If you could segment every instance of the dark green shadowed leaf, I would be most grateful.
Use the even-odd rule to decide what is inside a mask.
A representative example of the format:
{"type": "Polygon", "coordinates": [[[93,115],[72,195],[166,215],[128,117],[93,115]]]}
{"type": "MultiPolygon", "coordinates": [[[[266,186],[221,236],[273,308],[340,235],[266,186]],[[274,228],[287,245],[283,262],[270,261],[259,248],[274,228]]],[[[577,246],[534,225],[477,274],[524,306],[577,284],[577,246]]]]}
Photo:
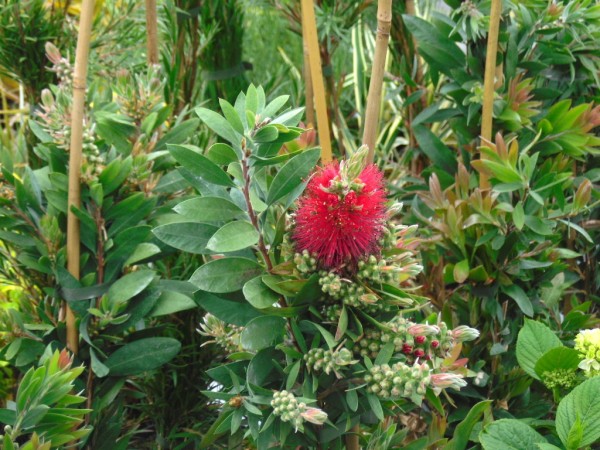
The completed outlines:
{"type": "Polygon", "coordinates": [[[112,376],[125,376],[138,374],[150,370],[156,369],[168,362],[178,354],[181,347],[180,342],[175,339],[164,337],[152,337],[138,340],[125,345],[113,353],[104,363],[109,369],[112,376]]]}

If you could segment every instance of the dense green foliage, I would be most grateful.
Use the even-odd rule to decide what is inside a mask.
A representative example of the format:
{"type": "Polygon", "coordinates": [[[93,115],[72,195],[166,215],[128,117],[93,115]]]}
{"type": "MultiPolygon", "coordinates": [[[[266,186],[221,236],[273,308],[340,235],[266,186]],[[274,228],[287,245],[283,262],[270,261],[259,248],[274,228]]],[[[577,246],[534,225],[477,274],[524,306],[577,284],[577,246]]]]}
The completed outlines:
{"type": "MultiPolygon", "coordinates": [[[[600,6],[595,0],[503,2],[494,105],[494,142],[480,142],[484,66],[491,1],[395,2],[375,164],[385,173],[389,205],[404,203],[389,220],[399,239],[376,256],[403,275],[388,279],[364,255],[364,275],[326,273],[305,254],[295,254],[292,236],[294,208],[319,158],[314,133],[303,128],[304,81],[299,0],[159,1],[160,65],[146,66],[143,1],[97,1],[86,99],[81,207],[74,210],[81,223],[81,278],[76,280],[66,271],[66,228],[72,70],[79,2],[1,0],[0,9],[1,130],[0,135],[0,387],[4,448],[57,449],[76,439],[82,448],[344,448],[346,435],[358,432],[362,448],[592,449],[599,439],[600,341],[596,333],[600,286],[598,90],[600,6]],[[81,348],[72,359],[65,354],[64,301],[76,312],[81,348]],[[451,366],[461,377],[443,380],[461,391],[424,384],[424,397],[406,384],[451,366]],[[469,328],[479,329],[480,337],[463,345],[455,338],[446,355],[435,351],[443,333],[469,328]],[[429,366],[407,373],[413,363],[405,344],[433,358],[429,366]],[[5,88],[16,81],[22,84],[21,98],[5,88]],[[385,378],[396,370],[401,381],[385,378]]],[[[343,160],[359,153],[376,29],[376,2],[316,0],[315,4],[335,156],[343,160]]]]}

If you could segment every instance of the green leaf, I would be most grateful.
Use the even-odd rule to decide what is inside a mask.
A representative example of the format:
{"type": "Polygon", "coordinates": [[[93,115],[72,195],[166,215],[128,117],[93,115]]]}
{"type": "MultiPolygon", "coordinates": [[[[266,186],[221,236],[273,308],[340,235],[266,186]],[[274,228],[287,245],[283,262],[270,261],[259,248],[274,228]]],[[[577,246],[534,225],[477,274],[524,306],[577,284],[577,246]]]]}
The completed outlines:
{"type": "Polygon", "coordinates": [[[181,347],[181,343],[175,339],[166,337],[151,337],[137,340],[127,344],[117,350],[103,363],[109,368],[111,376],[126,376],[138,374],[147,371],[157,369],[171,360],[179,353],[181,347]]]}
{"type": "Polygon", "coordinates": [[[346,400],[347,404],[351,411],[356,412],[358,408],[358,395],[355,389],[348,389],[346,392],[346,400]]]}
{"type": "Polygon", "coordinates": [[[518,230],[522,230],[522,229],[524,225],[524,220],[525,216],[522,202],[520,200],[515,207],[513,211],[513,220],[515,225],[518,230]]]}
{"type": "Polygon", "coordinates": [[[436,165],[440,167],[449,174],[454,174],[457,169],[457,161],[456,156],[453,151],[448,148],[430,129],[422,125],[413,127],[413,130],[421,151],[426,154],[429,159],[436,165]]]}
{"type": "Polygon", "coordinates": [[[218,297],[207,292],[201,291],[197,291],[194,295],[196,302],[205,310],[226,323],[240,326],[244,326],[251,320],[262,315],[261,313],[246,302],[241,302],[233,301],[218,297]]]}
{"type": "Polygon", "coordinates": [[[535,367],[539,359],[548,351],[552,349],[564,345],[552,330],[542,323],[527,319],[525,319],[525,323],[518,335],[516,350],[516,354],[519,365],[531,376],[536,379],[540,379],[535,370],[535,367]]]}
{"type": "Polygon", "coordinates": [[[384,416],[383,410],[379,399],[376,395],[372,394],[367,394],[366,396],[369,404],[372,411],[375,415],[380,421],[383,421],[385,417],[384,416]]]}
{"type": "Polygon", "coordinates": [[[426,58],[429,63],[436,66],[439,70],[443,70],[448,76],[453,68],[461,68],[465,66],[465,55],[455,42],[454,42],[445,34],[429,22],[412,15],[405,14],[402,17],[405,24],[409,31],[415,38],[418,44],[419,50],[426,53],[426,58]]]}
{"type": "Polygon", "coordinates": [[[375,365],[380,365],[387,364],[390,360],[395,350],[395,346],[393,342],[387,342],[381,349],[378,354],[374,362],[375,365]]]}
{"type": "Polygon", "coordinates": [[[51,407],[47,405],[43,404],[42,405],[38,405],[26,411],[25,415],[21,424],[22,429],[28,429],[38,424],[43,418],[47,413],[50,408],[51,407]]]}
{"type": "Polygon", "coordinates": [[[153,229],[152,232],[158,239],[172,247],[191,253],[200,254],[210,253],[205,249],[209,240],[219,227],[207,224],[194,222],[177,222],[159,226],[153,229]]]}
{"type": "Polygon", "coordinates": [[[231,187],[235,186],[235,184],[227,173],[216,164],[200,153],[199,148],[189,145],[174,145],[168,144],[168,148],[170,153],[184,168],[194,175],[201,178],[208,183],[213,184],[231,187]]]}
{"type": "Polygon", "coordinates": [[[235,151],[232,147],[224,143],[216,143],[211,146],[206,154],[207,158],[216,164],[221,165],[227,165],[234,162],[238,162],[238,156],[235,151]]]}
{"type": "Polygon", "coordinates": [[[181,202],[173,208],[177,213],[191,220],[195,220],[201,222],[218,222],[227,221],[245,216],[245,212],[234,203],[224,198],[218,197],[197,197],[181,202]]]}
{"type": "Polygon", "coordinates": [[[502,419],[491,423],[486,426],[479,435],[479,439],[484,450],[538,450],[538,443],[547,443],[546,439],[531,427],[519,420],[513,419],[502,419]]]}
{"type": "Polygon", "coordinates": [[[136,248],[129,258],[124,262],[124,266],[134,265],[132,264],[138,263],[160,253],[161,249],[154,244],[150,243],[140,243],[136,248]]]}
{"type": "Polygon", "coordinates": [[[501,289],[507,295],[514,299],[521,310],[524,314],[530,317],[533,317],[534,312],[532,303],[527,295],[519,285],[513,284],[512,285],[502,286],[501,289]]]}
{"type": "Polygon", "coordinates": [[[223,99],[219,99],[219,103],[226,119],[229,123],[233,129],[241,135],[245,134],[244,133],[244,127],[240,118],[234,108],[230,103],[223,99]]]}
{"type": "Polygon", "coordinates": [[[167,315],[186,310],[197,308],[196,302],[188,296],[178,292],[172,291],[163,291],[160,296],[155,305],[149,314],[150,317],[155,317],[167,315]]]}
{"type": "Polygon", "coordinates": [[[107,296],[111,304],[119,304],[127,301],[142,292],[153,280],[156,272],[148,270],[141,270],[126,275],[113,283],[108,291],[107,296]]]}
{"type": "Polygon", "coordinates": [[[454,265],[453,273],[454,279],[457,283],[463,283],[469,276],[470,271],[468,258],[454,265]]]}
{"type": "Polygon", "coordinates": [[[244,349],[252,351],[258,351],[275,345],[283,341],[283,332],[285,328],[286,320],[283,318],[275,316],[260,316],[250,321],[243,330],[241,336],[241,343],[244,349]]]}
{"type": "Polygon", "coordinates": [[[274,141],[278,138],[279,133],[277,128],[272,125],[268,125],[259,129],[254,136],[253,140],[257,143],[266,143],[274,141]]]}
{"type": "Polygon", "coordinates": [[[234,221],[228,223],[219,229],[211,238],[207,244],[207,249],[217,252],[232,252],[246,248],[256,244],[259,238],[259,234],[252,224],[246,221],[234,221]]]}
{"type": "Polygon", "coordinates": [[[247,301],[254,307],[258,309],[262,309],[271,307],[279,301],[279,296],[265,285],[262,280],[262,277],[259,276],[247,282],[243,287],[243,294],[247,301]]]}
{"type": "Polygon", "coordinates": [[[233,292],[241,289],[246,282],[262,273],[263,269],[257,262],[249,259],[238,257],[228,257],[211,261],[197,269],[191,277],[189,281],[200,289],[212,293],[222,293],[233,292]]]}
{"type": "Polygon", "coordinates": [[[241,136],[237,134],[231,124],[221,115],[211,110],[201,107],[199,107],[194,110],[201,120],[212,130],[218,135],[235,145],[239,144],[241,140],[241,136]]]}
{"type": "Polygon", "coordinates": [[[542,379],[544,379],[544,372],[551,372],[558,369],[576,370],[582,358],[576,350],[566,347],[557,347],[552,349],[551,349],[545,353],[540,357],[535,365],[535,373],[542,379]]]}
{"type": "Polygon", "coordinates": [[[556,427],[558,435],[565,446],[567,446],[569,437],[578,420],[580,421],[580,425],[583,429],[582,438],[577,447],[586,447],[596,442],[600,437],[600,402],[597,401],[600,396],[600,377],[596,376],[585,381],[563,398],[558,407],[556,417],[556,427]]]}
{"type": "Polygon", "coordinates": [[[452,439],[448,443],[445,448],[445,450],[465,450],[468,444],[471,433],[476,424],[480,421],[481,416],[485,414],[491,414],[491,408],[492,400],[485,400],[474,405],[470,410],[465,418],[457,425],[452,439]]]}
{"type": "Polygon", "coordinates": [[[180,144],[185,142],[194,134],[200,123],[199,119],[190,119],[176,125],[167,132],[157,143],[154,149],[154,152],[160,151],[166,149],[167,143],[172,144],[180,144]]]}
{"type": "Polygon", "coordinates": [[[273,180],[269,189],[267,197],[267,203],[269,205],[288,194],[301,184],[306,177],[311,173],[320,156],[320,149],[306,150],[290,160],[282,167],[273,180]]]}
{"type": "Polygon", "coordinates": [[[552,235],[552,230],[548,224],[540,218],[534,216],[526,215],[524,217],[524,223],[533,231],[538,234],[543,235],[552,235]]]}

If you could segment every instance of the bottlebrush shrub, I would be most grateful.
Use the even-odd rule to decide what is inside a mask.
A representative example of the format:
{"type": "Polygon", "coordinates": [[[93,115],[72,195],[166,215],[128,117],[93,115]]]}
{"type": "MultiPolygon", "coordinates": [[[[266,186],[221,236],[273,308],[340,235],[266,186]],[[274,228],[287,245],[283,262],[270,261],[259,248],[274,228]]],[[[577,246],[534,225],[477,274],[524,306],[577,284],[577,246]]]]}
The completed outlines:
{"type": "Polygon", "coordinates": [[[300,149],[294,140],[304,132],[297,125],[303,110],[297,109],[276,115],[288,97],[279,97],[266,105],[264,90],[251,86],[246,94],[240,94],[234,106],[221,100],[223,116],[203,108],[195,110],[203,121],[230,144],[216,143],[205,154],[194,146],[173,145],[168,148],[188,180],[193,180],[199,195],[186,199],[174,208],[180,218],[153,230],[156,236],[174,247],[205,255],[206,263],[197,269],[189,281],[199,288],[194,299],[209,312],[198,330],[223,348],[223,361],[207,372],[214,381],[213,388],[203,393],[214,401],[216,420],[201,445],[210,445],[223,435],[234,435],[230,439],[246,440],[260,448],[344,448],[343,436],[358,423],[364,432],[387,417],[418,409],[425,399],[441,409],[437,394],[448,388],[465,387],[466,361],[458,359],[461,342],[477,338],[478,331],[464,326],[451,330],[434,316],[428,323],[417,323],[415,318],[426,306],[426,300],[404,288],[422,268],[413,257],[415,228],[397,224],[393,219],[400,208],[387,205],[383,177],[377,166],[366,164],[364,148],[345,161],[315,169],[320,149],[300,149]]]}

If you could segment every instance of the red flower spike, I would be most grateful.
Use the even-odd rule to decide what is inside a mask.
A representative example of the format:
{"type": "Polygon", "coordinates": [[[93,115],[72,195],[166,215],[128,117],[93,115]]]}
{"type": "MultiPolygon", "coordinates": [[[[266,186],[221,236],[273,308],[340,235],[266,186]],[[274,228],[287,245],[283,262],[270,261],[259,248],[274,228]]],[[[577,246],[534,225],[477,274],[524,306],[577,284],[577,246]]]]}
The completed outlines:
{"type": "Polygon", "coordinates": [[[385,204],[386,196],[383,175],[375,165],[369,165],[361,171],[356,178],[346,179],[344,165],[340,171],[340,163],[332,163],[317,171],[310,180],[304,194],[300,199],[295,219],[295,229],[293,235],[297,251],[306,250],[315,255],[323,268],[330,269],[338,269],[346,265],[352,270],[358,261],[369,255],[378,253],[380,249],[378,243],[383,231],[387,210],[385,204]]]}

